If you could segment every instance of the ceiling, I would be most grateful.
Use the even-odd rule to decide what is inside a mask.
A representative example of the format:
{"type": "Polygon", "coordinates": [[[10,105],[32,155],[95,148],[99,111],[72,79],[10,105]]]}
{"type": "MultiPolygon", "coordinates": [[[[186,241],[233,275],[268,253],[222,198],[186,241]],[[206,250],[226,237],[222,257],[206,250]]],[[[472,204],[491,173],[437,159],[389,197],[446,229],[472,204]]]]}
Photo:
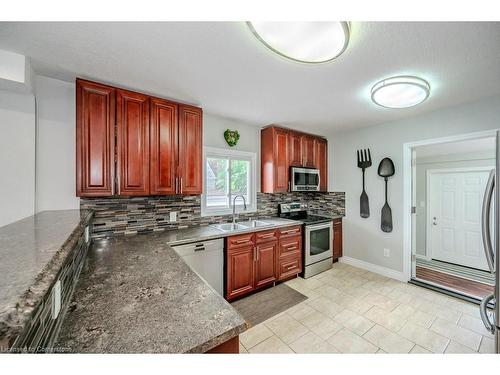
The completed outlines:
{"type": "Polygon", "coordinates": [[[494,158],[496,146],[496,141],[495,137],[484,137],[482,138],[458,141],[421,146],[416,148],[416,154],[417,158],[425,158],[435,156],[439,156],[459,154],[463,155],[471,153],[486,153],[491,154],[491,157],[494,158]]]}
{"type": "Polygon", "coordinates": [[[254,37],[244,22],[88,23],[0,23],[0,48],[26,55],[32,59],[32,65],[37,73],[70,81],[78,76],[202,106],[206,112],[260,126],[273,123],[323,134],[336,130],[369,126],[412,116],[439,108],[476,100],[500,93],[500,23],[474,22],[351,22],[351,39],[347,50],[337,59],[328,63],[312,65],[293,62],[271,52],[254,37]],[[427,79],[431,85],[431,96],[424,104],[410,109],[386,109],[371,103],[370,87],[380,79],[397,74],[412,74],[427,79]]]}

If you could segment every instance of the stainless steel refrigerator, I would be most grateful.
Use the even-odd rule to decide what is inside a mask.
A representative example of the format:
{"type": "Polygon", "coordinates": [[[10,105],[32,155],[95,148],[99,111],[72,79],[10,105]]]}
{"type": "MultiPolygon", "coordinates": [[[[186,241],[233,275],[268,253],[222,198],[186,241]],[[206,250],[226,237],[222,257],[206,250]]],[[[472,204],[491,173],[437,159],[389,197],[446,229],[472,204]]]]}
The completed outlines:
{"type": "Polygon", "coordinates": [[[496,139],[496,169],[491,171],[485,192],[482,210],[482,233],[484,249],[488,265],[491,271],[495,276],[495,287],[494,292],[483,299],[480,305],[480,310],[481,318],[487,330],[494,334],[495,348],[495,353],[500,353],[500,336],[499,332],[500,326],[500,303],[500,280],[499,276],[500,264],[499,248],[500,238],[500,149],[500,132],[497,130],[496,139]],[[488,312],[490,306],[493,311],[488,312]]]}

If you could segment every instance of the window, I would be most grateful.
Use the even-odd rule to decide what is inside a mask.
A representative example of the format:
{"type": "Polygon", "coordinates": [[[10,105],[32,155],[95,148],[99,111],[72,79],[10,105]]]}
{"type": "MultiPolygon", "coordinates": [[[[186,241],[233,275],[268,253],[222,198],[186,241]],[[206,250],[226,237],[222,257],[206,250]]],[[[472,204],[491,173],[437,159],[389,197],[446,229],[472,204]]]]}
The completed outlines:
{"type": "MultiPolygon", "coordinates": [[[[243,195],[245,199],[247,207],[247,212],[256,212],[256,155],[255,153],[205,147],[204,156],[204,193],[202,196],[202,216],[215,215],[232,214],[232,206],[234,197],[238,195],[243,195]]],[[[239,197],[236,201],[236,212],[243,212],[243,200],[239,197]]]]}

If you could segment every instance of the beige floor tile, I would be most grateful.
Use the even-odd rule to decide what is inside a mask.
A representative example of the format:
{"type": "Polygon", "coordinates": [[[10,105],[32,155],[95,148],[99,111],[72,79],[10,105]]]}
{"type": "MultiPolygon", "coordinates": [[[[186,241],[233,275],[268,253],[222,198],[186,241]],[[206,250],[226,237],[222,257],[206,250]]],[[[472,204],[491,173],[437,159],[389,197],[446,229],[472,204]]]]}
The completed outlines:
{"type": "Polygon", "coordinates": [[[368,289],[361,287],[347,287],[341,291],[352,297],[359,298],[363,298],[372,292],[368,289]]]}
{"type": "Polygon", "coordinates": [[[481,353],[490,354],[495,353],[494,340],[494,339],[486,337],[483,336],[480,346],[479,351],[481,353]]]}
{"type": "Polygon", "coordinates": [[[472,354],[477,353],[477,352],[463,345],[452,340],[447,347],[445,351],[445,354],[472,354]]]}
{"type": "Polygon", "coordinates": [[[493,335],[485,328],[484,324],[480,318],[476,318],[464,313],[461,317],[458,323],[459,326],[465,328],[482,335],[485,336],[489,337],[493,337],[493,335]]]}
{"type": "Polygon", "coordinates": [[[318,336],[312,332],[310,332],[305,335],[301,337],[289,345],[292,350],[296,353],[338,353],[338,351],[335,347],[318,336]]]}
{"type": "Polygon", "coordinates": [[[354,317],[360,315],[348,309],[344,309],[333,317],[333,321],[334,320],[339,323],[344,324],[342,323],[354,317]]]}
{"type": "Polygon", "coordinates": [[[270,337],[273,336],[273,332],[267,327],[263,324],[259,324],[255,326],[240,334],[240,341],[245,347],[245,348],[249,349],[270,337]]]}
{"type": "Polygon", "coordinates": [[[450,340],[447,338],[427,329],[417,325],[410,323],[406,323],[401,329],[398,334],[434,353],[443,353],[447,346],[450,340]]]}
{"type": "Polygon", "coordinates": [[[332,286],[328,284],[324,284],[326,285],[323,285],[315,291],[318,293],[322,296],[332,300],[336,300],[341,298],[345,298],[347,295],[335,287],[332,286]]]}
{"type": "Polygon", "coordinates": [[[402,337],[379,325],[375,325],[374,327],[370,329],[367,333],[363,335],[363,338],[380,348],[389,353],[408,353],[412,349],[415,344],[412,342],[402,337]]]}
{"type": "Polygon", "coordinates": [[[390,311],[394,310],[400,303],[400,302],[392,299],[384,295],[374,292],[364,297],[363,301],[369,304],[376,306],[385,310],[390,311]]]}
{"type": "Polygon", "coordinates": [[[414,297],[410,294],[398,289],[393,289],[387,296],[402,303],[404,303],[409,304],[412,300],[414,297]]]}
{"type": "Polygon", "coordinates": [[[446,306],[443,306],[429,301],[425,301],[416,308],[419,310],[438,317],[439,318],[449,321],[456,324],[461,317],[462,313],[446,306]]]}
{"type": "Polygon", "coordinates": [[[330,317],[334,317],[337,314],[343,310],[343,308],[342,307],[331,300],[327,298],[323,297],[320,297],[316,299],[311,301],[308,301],[308,305],[320,312],[321,312],[330,317]]]}
{"type": "Polygon", "coordinates": [[[305,326],[287,314],[280,317],[269,322],[265,323],[268,328],[284,342],[288,344],[296,340],[305,334],[309,331],[305,326]]]}
{"type": "Polygon", "coordinates": [[[371,329],[375,324],[374,322],[366,318],[361,315],[355,313],[350,319],[346,320],[342,323],[346,328],[360,336],[364,335],[367,331],[371,329]]]}
{"type": "Polygon", "coordinates": [[[416,311],[413,315],[408,318],[408,322],[414,324],[427,328],[430,328],[436,317],[430,314],[426,313],[422,311],[416,311]]]}
{"type": "Polygon", "coordinates": [[[463,328],[444,319],[437,318],[429,329],[441,335],[449,338],[456,342],[466,346],[470,348],[475,351],[479,350],[479,346],[481,341],[481,335],[478,334],[467,329],[463,328]]]}
{"type": "Polygon", "coordinates": [[[415,345],[410,352],[410,354],[431,354],[433,353],[429,351],[422,347],[418,345],[415,345]]]}
{"type": "Polygon", "coordinates": [[[361,337],[353,333],[346,329],[343,329],[337,333],[327,340],[332,345],[342,353],[376,353],[379,348],[361,337]]]}
{"type": "Polygon", "coordinates": [[[404,318],[399,317],[398,315],[394,315],[379,307],[375,306],[368,311],[363,315],[368,319],[386,328],[395,332],[399,331],[406,322],[404,318]]]}
{"type": "Polygon", "coordinates": [[[295,319],[299,320],[306,316],[315,311],[314,309],[304,302],[303,302],[287,310],[286,312],[295,319]]]}
{"type": "Polygon", "coordinates": [[[239,353],[242,354],[247,354],[248,352],[246,348],[240,343],[239,348],[239,353]]]}
{"type": "Polygon", "coordinates": [[[271,336],[271,337],[262,342],[250,349],[249,348],[249,353],[275,354],[286,353],[293,353],[292,349],[283,342],[276,336],[271,336]]]}
{"type": "Polygon", "coordinates": [[[342,325],[329,318],[329,317],[317,311],[316,311],[302,318],[300,322],[304,325],[310,330],[320,337],[325,340],[332,336],[334,334],[342,329],[342,325]]]}
{"type": "Polygon", "coordinates": [[[377,349],[379,350],[374,354],[388,354],[388,353],[381,349],[377,349]]]}
{"type": "Polygon", "coordinates": [[[365,300],[354,298],[356,299],[350,299],[341,303],[343,307],[361,315],[362,315],[367,312],[367,311],[373,307],[373,305],[364,301],[365,300]]]}
{"type": "Polygon", "coordinates": [[[302,285],[312,290],[318,289],[320,287],[324,285],[324,281],[323,283],[320,279],[308,278],[307,280],[306,278],[302,284],[302,285]]]}

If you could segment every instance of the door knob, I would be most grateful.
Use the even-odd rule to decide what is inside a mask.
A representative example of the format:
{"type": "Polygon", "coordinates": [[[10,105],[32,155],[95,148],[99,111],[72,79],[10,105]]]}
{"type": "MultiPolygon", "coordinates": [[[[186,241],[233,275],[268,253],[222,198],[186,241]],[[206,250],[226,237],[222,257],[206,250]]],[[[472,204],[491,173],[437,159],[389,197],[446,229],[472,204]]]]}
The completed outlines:
{"type": "Polygon", "coordinates": [[[433,223],[432,224],[436,226],[437,224],[438,226],[437,222],[437,218],[435,217],[433,217],[433,223]]]}

